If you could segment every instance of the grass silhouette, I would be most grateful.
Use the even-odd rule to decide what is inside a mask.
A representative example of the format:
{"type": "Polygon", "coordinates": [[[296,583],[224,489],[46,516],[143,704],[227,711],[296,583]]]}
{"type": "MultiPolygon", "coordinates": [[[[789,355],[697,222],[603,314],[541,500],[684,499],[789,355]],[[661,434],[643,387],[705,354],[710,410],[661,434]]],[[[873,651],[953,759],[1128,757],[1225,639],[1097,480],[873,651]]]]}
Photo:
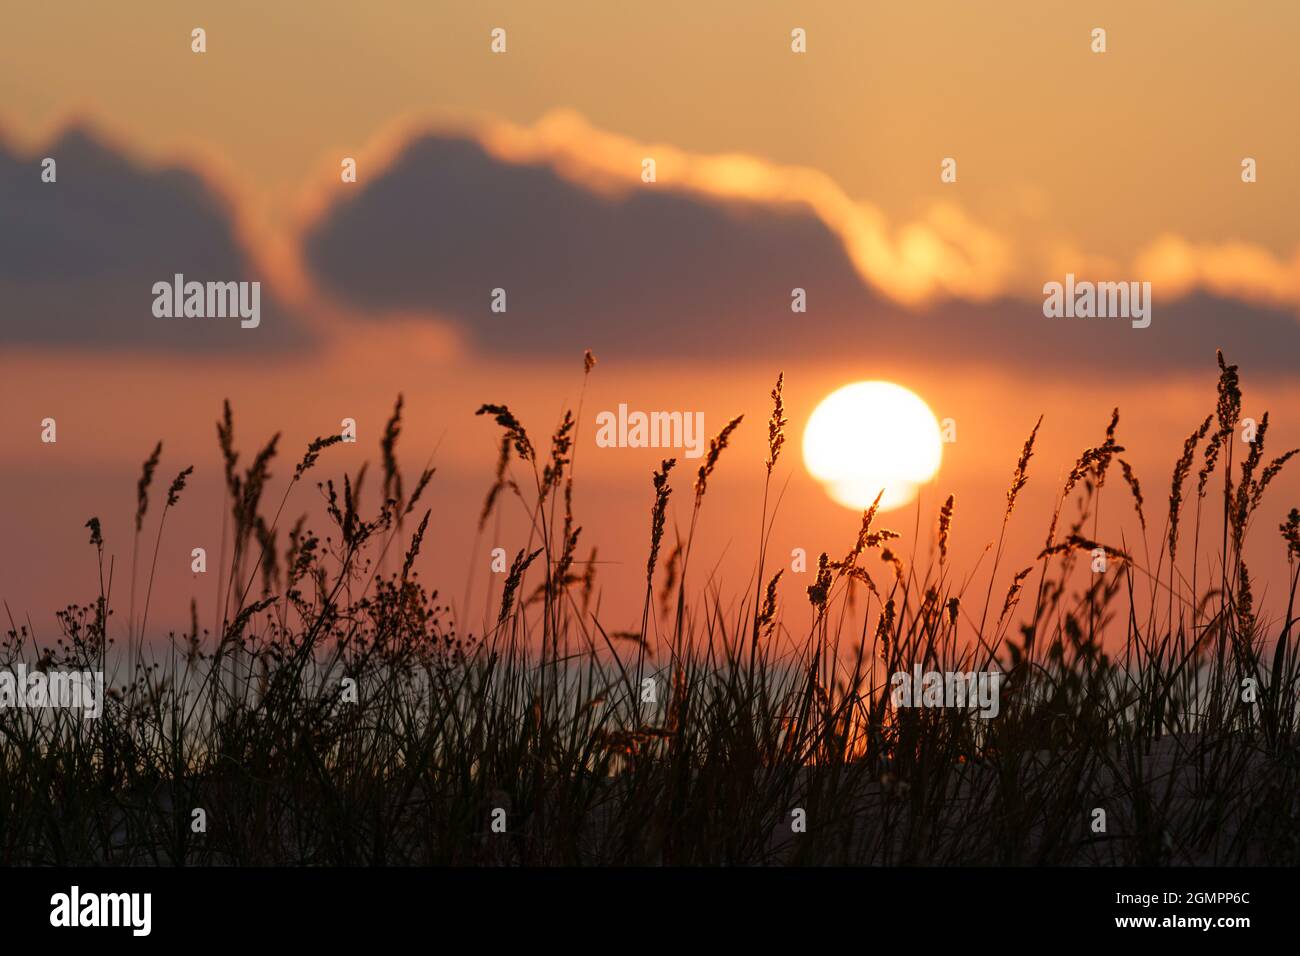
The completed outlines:
{"type": "MultiPolygon", "coordinates": [[[[709,586],[693,599],[690,554],[709,484],[740,418],[716,436],[692,483],[690,528],[667,555],[665,516],[676,462],[666,459],[652,477],[645,600],[639,632],[607,632],[591,609],[595,561],[579,562],[572,480],[578,414],[567,413],[543,450],[505,405],[479,409],[503,430],[500,461],[479,525],[509,496],[524,504],[531,522],[481,634],[459,635],[451,613],[413,570],[432,511],[421,508],[432,468],[404,495],[397,459],[401,398],[383,435],[383,504],[371,515],[359,507],[365,471],[319,482],[329,534],[279,526],[293,492],[326,464],[337,435],[310,444],[274,510],[263,505],[278,435],[241,470],[229,404],[217,426],[227,484],[217,625],[172,635],[163,650],[143,640],[164,519],[183,493],[188,469],[173,481],[161,513],[138,626],[133,560],[124,680],[116,679],[102,718],[87,722],[75,711],[0,708],[0,863],[13,864],[1259,864],[1300,864],[1300,789],[1297,724],[1300,671],[1292,629],[1300,561],[1300,512],[1284,516],[1276,550],[1288,573],[1285,614],[1274,624],[1256,606],[1242,549],[1269,486],[1294,451],[1265,462],[1266,415],[1242,462],[1233,462],[1241,400],[1237,372],[1221,355],[1217,407],[1190,435],[1173,470],[1165,530],[1150,540],[1142,487],[1118,444],[1116,410],[1100,444],[1081,453],[1062,490],[1043,547],[995,594],[1007,528],[1030,472],[1039,419],[1013,469],[987,589],[955,590],[946,548],[961,515],[950,495],[936,518],[936,548],[927,567],[906,564],[872,506],[843,559],[821,554],[803,609],[782,608],[764,562],[775,509],[766,492],[785,440],[781,377],[774,388],[755,580],[736,605],[709,586]],[[889,676],[917,668],[938,671],[1002,671],[1000,714],[988,720],[967,709],[894,707],[889,676]],[[1096,508],[1117,461],[1142,535],[1141,547],[1096,541],[1096,508]],[[1180,573],[1179,553],[1197,554],[1217,530],[1217,573],[1207,582],[1180,573]]],[[[0,648],[0,666],[109,668],[113,570],[97,518],[90,521],[100,571],[97,597],[59,613],[60,640],[45,648],[13,620],[0,648]]],[[[146,461],[138,490],[136,555],[160,447],[146,461]]]]}

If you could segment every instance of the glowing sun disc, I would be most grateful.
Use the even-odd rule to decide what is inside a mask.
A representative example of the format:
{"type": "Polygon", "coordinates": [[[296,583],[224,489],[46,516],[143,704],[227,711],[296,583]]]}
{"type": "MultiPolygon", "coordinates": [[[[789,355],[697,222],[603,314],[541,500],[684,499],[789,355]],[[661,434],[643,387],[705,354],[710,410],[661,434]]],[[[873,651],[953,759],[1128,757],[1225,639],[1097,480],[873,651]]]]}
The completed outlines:
{"type": "Polygon", "coordinates": [[[806,468],[836,502],[859,511],[869,507],[879,493],[881,511],[902,507],[915,499],[920,486],[936,474],[942,457],[942,438],[937,420],[923,400],[907,388],[885,381],[867,381],[849,384],[828,395],[812,413],[803,435],[803,451],[806,468]]]}

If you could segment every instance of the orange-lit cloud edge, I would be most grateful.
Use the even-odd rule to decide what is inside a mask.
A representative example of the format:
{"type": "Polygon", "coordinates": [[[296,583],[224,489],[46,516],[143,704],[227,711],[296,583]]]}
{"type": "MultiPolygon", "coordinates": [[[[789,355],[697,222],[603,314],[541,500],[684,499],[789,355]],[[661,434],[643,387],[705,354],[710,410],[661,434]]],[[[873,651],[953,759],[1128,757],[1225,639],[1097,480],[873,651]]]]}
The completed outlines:
{"type": "MultiPolygon", "coordinates": [[[[340,183],[340,159],[355,157],[361,183],[383,174],[415,138],[433,133],[472,140],[498,161],[519,165],[543,165],[570,183],[599,195],[618,196],[642,188],[676,191],[709,200],[770,206],[797,205],[810,211],[842,242],[845,254],[866,287],[903,307],[916,308],[947,300],[987,302],[999,297],[1038,300],[1043,282],[1071,272],[1081,279],[1144,279],[1168,302],[1199,291],[1253,305],[1300,309],[1300,245],[1288,260],[1250,241],[1195,242],[1175,233],[1156,233],[1127,263],[1080,249],[1068,239],[1037,250],[1021,249],[1012,237],[975,223],[956,202],[936,201],[915,221],[894,223],[873,203],[851,197],[827,174],[811,167],[782,165],[744,153],[697,154],[666,143],[649,143],[597,128],[572,109],[551,110],[529,127],[488,116],[433,112],[410,115],[389,123],[359,150],[335,149],[321,155],[290,204],[289,225],[277,229],[250,196],[236,169],[202,143],[190,141],[162,156],[147,158],[84,108],[54,126],[46,139],[51,144],[73,127],[87,130],[135,165],[149,170],[183,169],[199,177],[228,212],[235,239],[284,302],[311,312],[325,334],[344,332],[356,313],[320,288],[302,261],[303,237],[356,185],[340,183]],[[658,180],[650,187],[640,181],[642,160],[654,158],[658,180]]],[[[430,330],[427,315],[385,316],[406,333],[417,331],[433,351],[453,355],[466,348],[449,321],[430,330]]],[[[5,135],[6,124],[0,126],[0,142],[10,147],[18,142],[5,135]]],[[[40,152],[30,140],[25,153],[40,152]]]]}

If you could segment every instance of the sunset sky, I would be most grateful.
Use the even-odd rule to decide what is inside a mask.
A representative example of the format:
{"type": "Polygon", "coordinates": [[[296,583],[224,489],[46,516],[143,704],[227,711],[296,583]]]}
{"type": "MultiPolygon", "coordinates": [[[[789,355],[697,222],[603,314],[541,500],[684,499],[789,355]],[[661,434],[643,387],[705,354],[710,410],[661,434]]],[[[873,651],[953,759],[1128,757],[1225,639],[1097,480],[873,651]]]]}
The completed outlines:
{"type": "MultiPolygon", "coordinates": [[[[1058,3],[875,5],[700,3],[141,3],[129,21],[104,4],[9,5],[0,45],[0,599],[49,637],[55,608],[90,600],[98,587],[84,520],[98,514],[125,582],[140,461],[163,440],[159,485],[190,463],[197,471],[162,539],[157,626],[179,624],[192,590],[210,603],[215,584],[190,578],[190,548],[220,546],[220,462],[213,424],[228,396],[245,461],[277,430],[285,433],[270,499],[276,502],[306,442],[356,418],[360,442],[326,450],[318,479],[371,460],[398,391],[407,409],[398,455],[411,482],[427,460],[436,466],[423,577],[479,627],[489,549],[524,545],[518,504],[475,545],[474,523],[492,477],[500,431],[472,413],[482,402],[508,403],[542,445],[565,409],[582,401],[574,474],[582,556],[594,544],[608,628],[629,626],[640,612],[653,470],[667,451],[596,447],[594,415],[618,407],[703,411],[709,435],[738,413],[746,415],[710,486],[695,566],[713,574],[726,602],[749,591],[758,531],[770,388],[784,370],[790,435],[775,481],[787,484],[771,546],[778,567],[794,547],[843,553],[852,543],[859,517],[830,500],[800,461],[802,427],[820,398],[847,382],[883,378],[909,387],[958,430],[920,504],[886,516],[924,556],[940,502],[955,493],[954,565],[982,598],[1014,461],[1039,414],[1044,422],[1002,573],[1033,563],[1064,477],[1082,449],[1100,443],[1113,406],[1121,409],[1118,438],[1144,487],[1152,555],[1159,549],[1172,467],[1186,437],[1215,406],[1216,346],[1241,367],[1246,416],[1272,412],[1266,458],[1300,444],[1300,127],[1291,119],[1300,82],[1296,4],[1058,3]],[[262,325],[243,330],[236,319],[156,319],[150,286],[179,272],[188,278],[262,281],[262,325]],[[1043,284],[1065,277],[1152,283],[1153,323],[1043,317],[1043,284]],[[58,420],[58,443],[40,443],[43,418],[58,420]],[[358,182],[340,182],[342,158],[357,159],[358,182]],[[808,312],[790,312],[792,288],[807,289],[808,312]],[[490,52],[492,28],[507,30],[507,53],[490,52]],[[494,287],[507,289],[508,312],[488,309],[494,287]],[[790,52],[793,28],[807,30],[807,54],[790,52]],[[207,53],[191,53],[192,28],[207,30],[207,53]],[[943,158],[957,160],[957,182],[940,182],[943,158]],[[57,183],[40,181],[44,157],[57,160],[57,183]],[[600,359],[583,390],[582,350],[600,359]],[[1107,30],[1105,54],[1089,49],[1094,27],[1107,30]],[[1242,182],[1242,159],[1257,161],[1258,182],[1242,182]],[[656,182],[641,181],[644,158],[656,159],[656,182]]],[[[1275,526],[1300,499],[1295,469],[1270,486],[1247,558],[1257,579],[1281,588],[1285,550],[1275,526]]],[[[1105,489],[1099,535],[1143,551],[1127,490],[1115,475],[1105,489]]],[[[674,476],[674,523],[687,525],[691,461],[674,476]]],[[[805,615],[807,574],[785,580],[786,615],[805,615]]],[[[314,487],[298,489],[285,512],[319,514],[314,487]]]]}

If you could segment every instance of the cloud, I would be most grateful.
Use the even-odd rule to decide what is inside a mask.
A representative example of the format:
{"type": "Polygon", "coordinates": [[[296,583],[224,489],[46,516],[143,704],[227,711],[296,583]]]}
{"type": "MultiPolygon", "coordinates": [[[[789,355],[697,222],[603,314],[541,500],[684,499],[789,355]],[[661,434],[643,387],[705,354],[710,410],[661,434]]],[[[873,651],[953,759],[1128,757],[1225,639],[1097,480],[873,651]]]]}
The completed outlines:
{"type": "Polygon", "coordinates": [[[870,203],[853,200],[817,170],[780,166],[745,155],[701,156],[596,130],[573,112],[558,112],[527,128],[500,122],[410,127],[381,154],[362,158],[360,184],[323,190],[298,239],[302,272],[274,285],[223,193],[190,168],[147,169],[81,126],[26,156],[0,145],[0,233],[0,344],[283,356],[316,340],[277,289],[314,289],[322,321],[341,303],[346,315],[394,329],[448,330],[480,351],[507,356],[572,354],[583,347],[635,357],[715,361],[748,356],[842,356],[1020,368],[1030,375],[1069,369],[1084,375],[1202,368],[1217,346],[1255,370],[1289,372],[1300,349],[1300,254],[1290,263],[1246,242],[1195,243],[1167,234],[1145,245],[1130,266],[1065,247],[1023,253],[949,204],[935,204],[917,221],[893,225],[870,203]],[[1151,328],[1136,331],[1120,320],[1044,319],[1038,286],[1068,271],[1087,277],[1151,280],[1156,311],[1151,328]],[[263,281],[261,327],[241,330],[238,319],[158,319],[152,313],[152,286],[178,272],[201,281],[263,281]],[[58,161],[58,183],[40,182],[41,157],[58,161]],[[490,311],[491,289],[506,289],[508,313],[490,311]],[[656,159],[657,183],[639,179],[644,157],[656,159]],[[791,293],[806,290],[808,312],[791,312],[791,293]]]}
{"type": "MultiPolygon", "coordinates": [[[[664,144],[646,145],[593,128],[574,113],[551,113],[529,130],[505,123],[482,124],[472,131],[416,131],[368,166],[372,179],[315,214],[304,240],[306,260],[324,286],[347,297],[367,284],[360,270],[374,268],[400,285],[382,300],[395,309],[411,307],[410,287],[423,285],[422,295],[472,259],[475,266],[465,282],[493,273],[493,287],[504,286],[503,276],[527,278],[535,266],[585,280],[580,288],[609,287],[598,275],[575,276],[574,267],[587,260],[631,280],[633,271],[660,268],[668,281],[684,269],[690,278],[714,265],[719,275],[713,284],[734,297],[732,267],[749,265],[749,281],[769,264],[796,278],[832,274],[892,302],[914,305],[945,296],[988,301],[1008,288],[1011,261],[1002,239],[971,222],[952,204],[936,203],[921,220],[892,229],[876,207],[849,199],[829,177],[813,169],[778,166],[744,155],[698,156],[664,144]],[[642,160],[648,157],[656,162],[656,183],[641,183],[642,160]],[[408,237],[416,246],[399,251],[388,246],[408,237]],[[408,271],[424,270],[425,282],[408,282],[408,271]],[[635,254],[618,265],[616,255],[635,254]],[[550,251],[537,243],[559,243],[550,251]]],[[[647,287],[663,291],[662,282],[647,274],[647,287]]],[[[457,312],[460,301],[431,303],[457,312]]]]}
{"type": "Polygon", "coordinates": [[[1300,250],[1286,263],[1261,246],[1239,241],[1216,243],[1193,243],[1175,235],[1165,235],[1158,238],[1139,253],[1136,267],[1139,274],[1158,284],[1169,294],[1183,294],[1192,289],[1203,289],[1216,294],[1274,306],[1300,305],[1300,250]]]}
{"type": "Polygon", "coordinates": [[[714,361],[746,356],[842,356],[1020,367],[1028,373],[1158,371],[1203,366],[1216,346],[1255,369],[1289,372],[1300,349],[1300,254],[1288,261],[1247,242],[1195,243],[1176,235],[1160,235],[1127,264],[1072,248],[1017,250],[1007,238],[972,222],[955,204],[935,204],[914,222],[892,224],[872,204],[850,198],[825,174],[737,154],[702,156],[596,129],[566,110],[526,128],[503,122],[410,127],[381,154],[362,159],[360,184],[326,189],[298,238],[302,273],[276,283],[242,230],[234,207],[208,178],[187,167],[146,168],[84,127],[73,127],[52,144],[24,156],[0,143],[0,344],[113,350],[284,355],[315,342],[296,309],[276,290],[314,288],[322,324],[337,302],[351,315],[395,329],[448,330],[481,351],[502,355],[570,354],[583,347],[641,357],[714,361]],[[1134,330],[1119,320],[1052,320],[1042,317],[1039,286],[1069,270],[1082,277],[1151,280],[1156,312],[1150,329],[1134,330]],[[158,319],[152,315],[152,286],[180,272],[190,280],[263,281],[261,327],[241,330],[237,319],[158,319]],[[41,183],[41,158],[48,154],[58,161],[58,183],[41,183]],[[509,312],[489,311],[491,289],[506,289],[509,312]],[[657,183],[640,182],[644,157],[656,160],[657,183]],[[789,310],[794,288],[806,289],[808,312],[789,310]]]}
{"type": "Polygon", "coordinates": [[[907,343],[899,335],[931,343],[935,364],[969,361],[995,364],[1029,378],[1067,375],[1083,392],[1092,381],[1112,375],[1141,378],[1186,371],[1215,374],[1214,350],[1221,347],[1228,359],[1255,374],[1294,376],[1296,355],[1300,355],[1300,326],[1290,308],[1270,308],[1197,290],[1175,299],[1153,285],[1153,315],[1150,327],[1135,330],[1127,319],[1044,318],[1041,301],[1007,299],[992,303],[954,303],[896,322],[885,347],[891,350],[907,350],[907,343]]]}
{"type": "Polygon", "coordinates": [[[816,169],[775,164],[746,154],[699,155],[665,144],[647,144],[593,127],[576,112],[561,109],[548,114],[528,129],[505,123],[484,124],[477,133],[496,158],[515,163],[547,163],[572,183],[612,190],[639,190],[642,159],[655,159],[659,183],[666,188],[691,193],[705,200],[732,200],[761,205],[795,204],[808,209],[840,239],[846,256],[863,281],[893,301],[915,305],[942,295],[987,301],[1006,289],[1014,263],[1003,238],[969,220],[956,205],[936,202],[920,221],[893,225],[872,203],[851,199],[830,176],[816,169]]]}
{"type": "Polygon", "coordinates": [[[240,239],[231,207],[203,178],[186,168],[145,169],[84,128],[74,127],[35,154],[23,155],[0,144],[0,302],[6,316],[0,324],[0,342],[10,345],[205,352],[275,352],[311,341],[300,321],[276,294],[240,239]],[[261,324],[255,329],[242,329],[238,318],[155,318],[152,285],[178,274],[197,281],[261,281],[261,324]],[[42,183],[42,159],[48,156],[57,162],[57,182],[42,183]]]}
{"type": "MultiPolygon", "coordinates": [[[[1236,295],[1241,285],[1154,265],[1155,303],[1152,327],[1138,330],[1122,319],[1048,319],[1043,316],[1040,282],[1064,277],[1051,271],[1034,283],[1009,273],[1007,245],[950,206],[935,206],[924,220],[891,230],[868,205],[851,202],[819,172],[778,168],[749,157],[693,157],[665,146],[637,144],[592,130],[570,114],[560,114],[528,130],[500,123],[469,130],[426,129],[409,132],[384,155],[362,163],[362,181],[318,209],[302,236],[303,263],[313,282],[364,318],[421,315],[452,324],[480,349],[502,355],[569,354],[586,347],[633,356],[723,361],[740,356],[861,356],[866,360],[904,359],[948,366],[976,362],[1045,376],[1059,372],[1135,374],[1206,367],[1218,346],[1253,369],[1289,371],[1300,348],[1300,325],[1279,297],[1256,303],[1236,295]],[[657,159],[658,182],[643,185],[639,177],[643,155],[657,159]],[[505,288],[509,311],[499,315],[488,308],[492,288],[505,288]],[[806,289],[808,312],[790,311],[793,288],[806,289]]],[[[1142,272],[1103,277],[1142,280],[1142,272]]]]}
{"type": "Polygon", "coordinates": [[[748,351],[756,326],[768,326],[774,343],[798,340],[812,320],[789,312],[792,287],[814,287],[813,298],[866,307],[874,300],[846,258],[835,234],[804,208],[701,199],[681,192],[647,189],[613,197],[566,182],[548,166],[503,162],[490,156],[478,142],[443,136],[426,136],[409,144],[388,170],[359,190],[355,199],[333,206],[305,239],[304,254],[314,281],[363,310],[436,313],[454,319],[479,345],[498,350],[532,352],[635,343],[654,353],[677,354],[706,342],[748,351]],[[499,315],[488,309],[493,288],[506,289],[508,312],[499,315]]]}

